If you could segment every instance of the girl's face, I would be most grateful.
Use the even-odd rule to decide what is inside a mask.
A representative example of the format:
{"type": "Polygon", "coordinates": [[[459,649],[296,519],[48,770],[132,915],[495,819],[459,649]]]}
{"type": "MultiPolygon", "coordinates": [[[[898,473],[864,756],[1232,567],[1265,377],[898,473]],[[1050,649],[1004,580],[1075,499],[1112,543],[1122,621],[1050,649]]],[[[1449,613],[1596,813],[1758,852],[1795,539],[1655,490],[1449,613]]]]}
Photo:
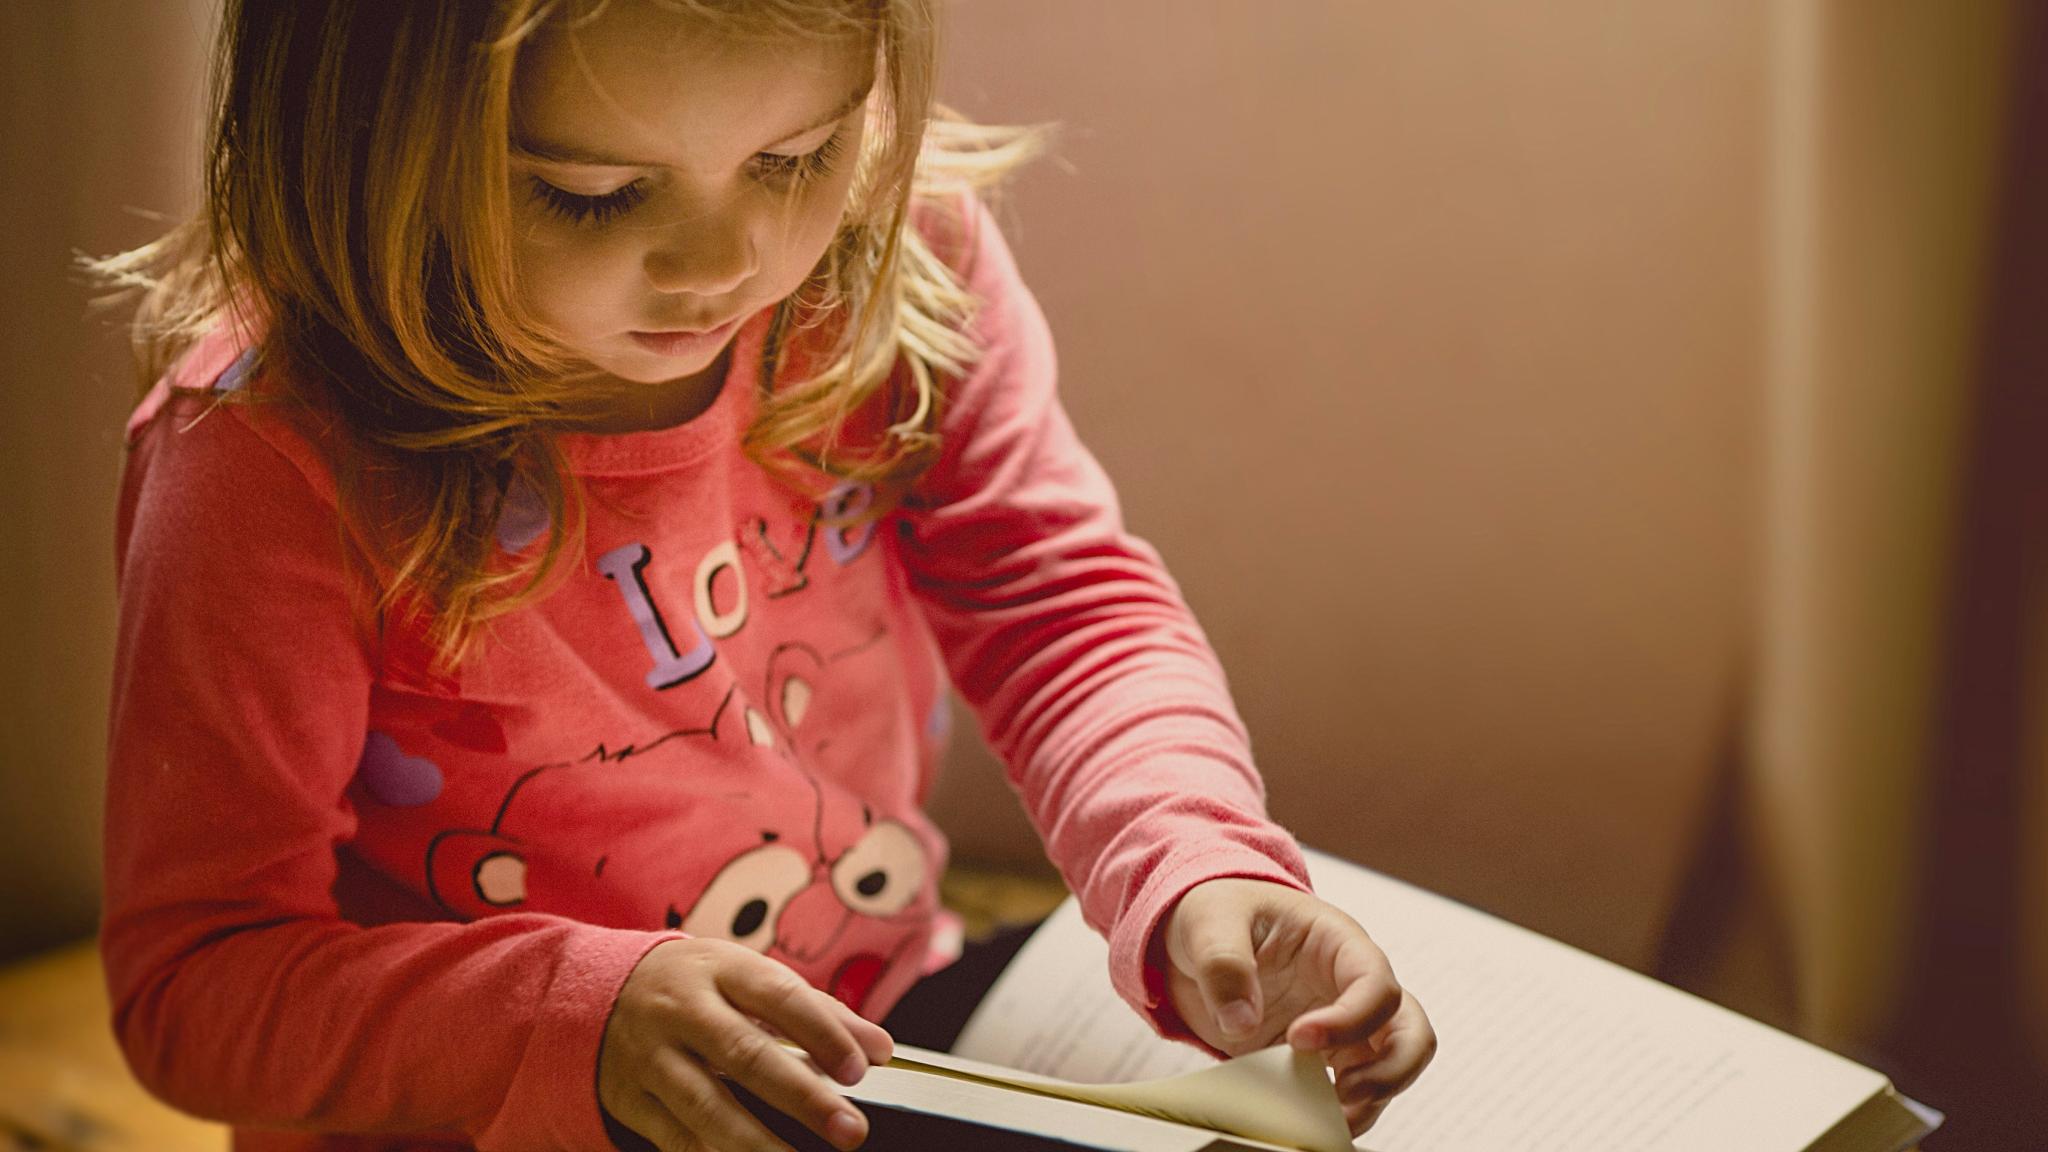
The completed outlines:
{"type": "Polygon", "coordinates": [[[683,18],[638,1],[609,3],[594,21],[549,30],[526,48],[516,74],[511,148],[515,275],[521,299],[574,353],[621,381],[690,391],[707,382],[741,320],[786,297],[805,281],[836,233],[848,195],[874,75],[871,45],[847,39],[724,39],[683,18]]]}

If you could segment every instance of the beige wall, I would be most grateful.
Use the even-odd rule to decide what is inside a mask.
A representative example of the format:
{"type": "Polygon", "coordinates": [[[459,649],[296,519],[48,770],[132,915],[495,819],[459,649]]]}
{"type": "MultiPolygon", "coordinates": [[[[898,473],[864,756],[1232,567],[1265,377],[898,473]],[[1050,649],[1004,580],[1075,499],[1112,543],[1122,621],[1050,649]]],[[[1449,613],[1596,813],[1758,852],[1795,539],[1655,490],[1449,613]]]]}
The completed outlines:
{"type": "MultiPolygon", "coordinates": [[[[1755,447],[1762,18],[1757,4],[1298,5],[1280,22],[1250,4],[968,0],[955,6],[945,91],[980,118],[1061,122],[1059,154],[1020,182],[1011,213],[1021,260],[1053,317],[1075,418],[1121,484],[1132,523],[1161,547],[1225,657],[1283,820],[1305,838],[1633,963],[1649,962],[1739,690],[1755,447]]],[[[1,942],[18,949],[90,924],[111,595],[111,495],[128,384],[115,338],[79,322],[84,295],[64,281],[69,250],[110,251],[151,233],[125,206],[175,213],[187,203],[204,3],[8,5],[6,284],[8,521],[26,529],[13,549],[4,773],[8,899],[1,942]]],[[[966,755],[939,802],[972,856],[1031,852],[1019,817],[984,828],[960,818],[998,785],[966,755]]]]}
{"type": "Polygon", "coordinates": [[[124,340],[105,321],[86,321],[86,295],[70,266],[74,251],[104,253],[143,241],[162,229],[142,214],[189,211],[196,165],[201,50],[212,4],[204,0],[34,2],[0,5],[0,281],[0,524],[8,535],[0,575],[0,604],[7,605],[0,658],[0,958],[89,931],[96,908],[106,689],[111,662],[113,583],[113,508],[122,421],[133,396],[124,340]]]}
{"type": "MultiPolygon", "coordinates": [[[[943,89],[977,119],[1060,121],[1059,159],[1025,175],[1012,198],[1016,248],[1060,339],[1066,403],[1121,487],[1129,520],[1166,555],[1226,662],[1281,820],[1305,839],[1637,965],[1649,965],[1705,807],[1710,770],[1736,735],[1751,595],[1759,394],[1764,15],[1758,3],[1295,4],[971,0],[956,6],[943,89]]],[[[974,762],[938,798],[965,855],[1030,853],[1021,820],[987,826],[992,769],[974,762]]]]}

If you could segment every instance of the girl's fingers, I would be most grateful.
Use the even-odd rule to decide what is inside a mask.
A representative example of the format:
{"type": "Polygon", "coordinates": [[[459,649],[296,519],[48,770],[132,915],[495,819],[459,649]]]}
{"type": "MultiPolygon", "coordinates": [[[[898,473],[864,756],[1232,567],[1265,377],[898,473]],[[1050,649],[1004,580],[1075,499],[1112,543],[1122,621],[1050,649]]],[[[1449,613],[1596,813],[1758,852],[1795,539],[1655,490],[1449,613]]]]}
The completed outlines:
{"type": "Polygon", "coordinates": [[[893,1055],[893,1037],[880,1025],[861,1016],[845,1003],[830,995],[820,991],[823,1002],[844,1024],[866,1056],[870,1066],[886,1064],[893,1055]]]}
{"type": "Polygon", "coordinates": [[[725,1087],[695,1059],[680,1051],[666,1050],[657,1057],[652,1093],[668,1114],[684,1130],[685,1142],[656,1145],[663,1148],[700,1146],[726,1152],[794,1152],[741,1106],[725,1087]]]}
{"type": "Polygon", "coordinates": [[[1361,1135],[1375,1123],[1386,1106],[1384,1100],[1345,1104],[1344,1111],[1351,1135],[1355,1138],[1361,1135]]]}
{"type": "Polygon", "coordinates": [[[642,1092],[616,1107],[606,1106],[613,1118],[660,1149],[675,1149],[687,1147],[693,1136],[675,1118],[661,1101],[649,1093],[642,1092]]]}
{"type": "Polygon", "coordinates": [[[1339,1075],[1336,1082],[1336,1090],[1340,1099],[1347,1103],[1389,1099],[1394,1095],[1401,1078],[1400,1074],[1378,1064],[1367,1064],[1354,1067],[1339,1075]]]}
{"type": "Polygon", "coordinates": [[[1346,1101],[1373,1099],[1385,1100],[1409,1088],[1433,1057],[1437,1041],[1418,1003],[1405,995],[1402,1009],[1376,1045],[1370,1043],[1339,1048],[1328,1053],[1329,1064],[1336,1072],[1336,1085],[1340,1098],[1346,1101]]]}
{"type": "Polygon", "coordinates": [[[1365,1043],[1391,1019],[1401,1004],[1402,992],[1389,978],[1384,980],[1366,979],[1350,984],[1333,1004],[1301,1015],[1288,1030],[1288,1040],[1293,1046],[1306,1050],[1326,1049],[1365,1043]]]}
{"type": "Polygon", "coordinates": [[[1251,1040],[1264,1016],[1263,994],[1258,981],[1258,964],[1250,934],[1248,916],[1217,914],[1185,921],[1176,920],[1172,926],[1182,929],[1178,937],[1169,933],[1169,953],[1178,942],[1181,954],[1172,956],[1175,965],[1192,977],[1208,1013],[1228,1040],[1243,1043],[1251,1040]]]}
{"type": "Polygon", "coordinates": [[[1403,994],[1383,954],[1360,929],[1353,927],[1338,945],[1330,962],[1330,975],[1339,992],[1333,1003],[1300,1015],[1288,1029],[1288,1042],[1301,1049],[1328,1049],[1365,1042],[1395,1016],[1403,1001],[1403,994]]]}
{"type": "MultiPolygon", "coordinates": [[[[703,1028],[696,1034],[719,1038],[696,1053],[712,1068],[741,1084],[768,1105],[789,1116],[838,1147],[850,1148],[866,1137],[867,1120],[808,1065],[732,1007],[721,1002],[706,1009],[703,1028]]],[[[717,1090],[729,1102],[731,1097],[722,1087],[717,1090]]]]}
{"type": "Polygon", "coordinates": [[[867,1020],[836,999],[827,997],[841,1012],[851,1033],[864,1051],[871,1066],[885,1064],[893,1057],[893,1038],[880,1024],[867,1020]]]}
{"type": "Polygon", "coordinates": [[[733,1007],[764,1022],[803,1049],[824,1073],[848,1085],[856,1083],[865,1073],[872,1059],[873,1039],[859,1040],[843,1004],[809,985],[788,968],[772,960],[720,974],[719,990],[733,1007]]]}

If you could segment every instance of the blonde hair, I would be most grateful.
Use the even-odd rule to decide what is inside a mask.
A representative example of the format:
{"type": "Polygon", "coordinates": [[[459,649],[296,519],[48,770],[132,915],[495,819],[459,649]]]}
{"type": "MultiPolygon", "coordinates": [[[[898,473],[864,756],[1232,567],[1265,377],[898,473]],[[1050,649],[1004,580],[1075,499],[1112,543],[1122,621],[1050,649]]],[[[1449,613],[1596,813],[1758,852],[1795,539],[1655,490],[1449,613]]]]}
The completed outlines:
{"type": "MultiPolygon", "coordinates": [[[[446,3],[371,4],[362,0],[228,0],[213,64],[214,119],[201,213],[153,244],[90,265],[118,294],[140,294],[133,328],[145,382],[154,380],[192,343],[224,322],[260,333],[260,360],[293,406],[323,415],[344,437],[333,451],[344,524],[367,550],[379,619],[420,616],[443,671],[459,663],[484,622],[543,595],[564,549],[582,550],[583,503],[553,439],[589,404],[575,365],[522,307],[512,277],[508,157],[513,79],[519,48],[552,22],[594,18],[611,0],[450,0],[446,3]],[[513,483],[529,486],[549,512],[546,546],[524,559],[501,559],[492,531],[513,483]]],[[[877,97],[840,228],[808,282],[775,310],[760,370],[761,406],[743,446],[761,464],[797,484],[824,476],[876,485],[870,517],[888,508],[936,455],[944,378],[964,372],[977,354],[965,331],[975,303],[946,262],[907,222],[914,199],[934,211],[952,211],[1037,151],[1043,130],[971,125],[934,105],[935,0],[652,0],[728,35],[866,36],[879,56],[877,97]],[[845,442],[850,416],[878,412],[887,428],[865,445],[845,442]]]]}

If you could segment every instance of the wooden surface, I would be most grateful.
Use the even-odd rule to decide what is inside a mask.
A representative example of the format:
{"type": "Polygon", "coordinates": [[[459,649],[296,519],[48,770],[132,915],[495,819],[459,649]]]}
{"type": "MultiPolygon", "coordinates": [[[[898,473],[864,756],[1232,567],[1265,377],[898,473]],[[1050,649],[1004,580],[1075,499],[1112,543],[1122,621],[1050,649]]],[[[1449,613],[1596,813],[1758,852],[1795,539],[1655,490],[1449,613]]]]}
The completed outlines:
{"type": "Polygon", "coordinates": [[[226,1128],[184,1116],[149,1096],[129,1073],[110,1032],[108,1003],[94,942],[86,940],[0,970],[0,1148],[57,1152],[217,1152],[228,1147],[226,1128]]]}

